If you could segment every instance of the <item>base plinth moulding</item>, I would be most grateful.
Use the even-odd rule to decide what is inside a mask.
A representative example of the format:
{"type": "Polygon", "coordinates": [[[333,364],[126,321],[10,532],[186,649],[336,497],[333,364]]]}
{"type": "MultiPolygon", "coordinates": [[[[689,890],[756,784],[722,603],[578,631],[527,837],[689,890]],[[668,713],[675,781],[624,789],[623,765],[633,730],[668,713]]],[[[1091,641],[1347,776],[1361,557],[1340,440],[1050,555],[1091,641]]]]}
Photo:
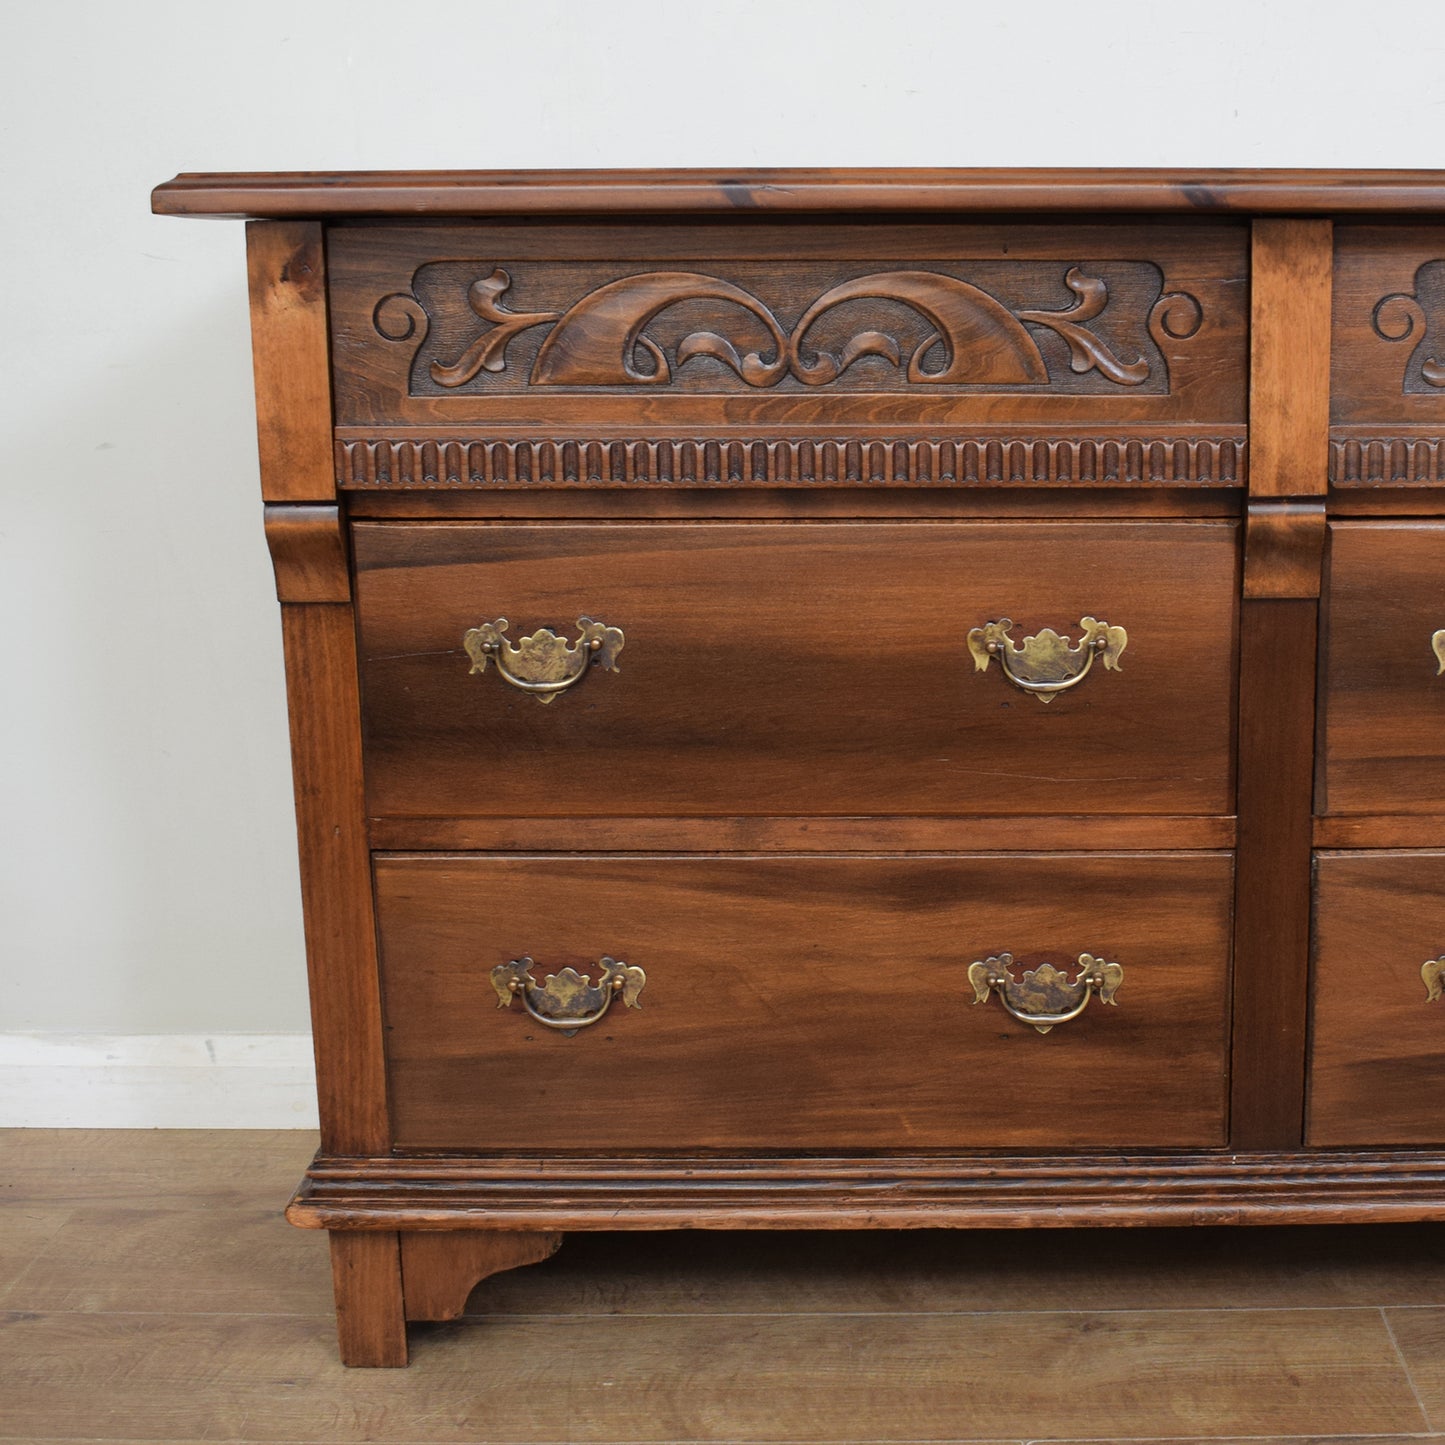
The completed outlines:
{"type": "Polygon", "coordinates": [[[1190,1153],[1119,1156],[976,1156],[966,1161],[923,1156],[882,1158],[514,1158],[402,1157],[362,1159],[318,1157],[287,1211],[293,1224],[347,1231],[549,1231],[681,1228],[808,1228],[1069,1227],[1087,1225],[1392,1222],[1445,1218],[1445,1153],[1320,1151],[1309,1153],[1190,1153]]]}

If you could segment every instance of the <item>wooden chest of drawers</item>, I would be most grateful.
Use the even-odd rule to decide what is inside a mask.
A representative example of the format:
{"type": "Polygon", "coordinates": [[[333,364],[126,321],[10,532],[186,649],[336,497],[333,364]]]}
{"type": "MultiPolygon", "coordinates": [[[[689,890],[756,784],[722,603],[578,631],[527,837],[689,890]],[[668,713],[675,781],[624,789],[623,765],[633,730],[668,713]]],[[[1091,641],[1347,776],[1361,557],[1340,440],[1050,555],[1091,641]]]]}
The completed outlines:
{"type": "Polygon", "coordinates": [[[342,1356],[352,1364],[405,1364],[405,1320],[452,1318],[480,1277],[547,1257],[567,1230],[1357,1221],[1445,1217],[1445,1127],[1431,1088],[1445,1064],[1445,316],[1445,175],[826,173],[734,177],[608,173],[181,177],[155,192],[163,213],[247,216],[265,519],[282,600],[323,1141],[289,1217],[331,1231],[342,1356]]]}

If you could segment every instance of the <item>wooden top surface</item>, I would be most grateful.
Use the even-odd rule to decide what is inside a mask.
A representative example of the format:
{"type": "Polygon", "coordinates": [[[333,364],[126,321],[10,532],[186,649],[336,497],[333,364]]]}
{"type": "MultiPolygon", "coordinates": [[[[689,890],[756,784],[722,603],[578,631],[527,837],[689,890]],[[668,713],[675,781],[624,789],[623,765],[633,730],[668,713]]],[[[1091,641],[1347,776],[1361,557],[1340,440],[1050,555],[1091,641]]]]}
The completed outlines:
{"type": "Polygon", "coordinates": [[[1445,171],[1073,169],[886,169],[862,170],[785,169],[732,172],[699,170],[484,171],[183,174],[155,189],[151,203],[158,214],[230,217],[593,215],[623,213],[672,214],[866,212],[1119,212],[1273,214],[1445,213],[1445,171]]]}

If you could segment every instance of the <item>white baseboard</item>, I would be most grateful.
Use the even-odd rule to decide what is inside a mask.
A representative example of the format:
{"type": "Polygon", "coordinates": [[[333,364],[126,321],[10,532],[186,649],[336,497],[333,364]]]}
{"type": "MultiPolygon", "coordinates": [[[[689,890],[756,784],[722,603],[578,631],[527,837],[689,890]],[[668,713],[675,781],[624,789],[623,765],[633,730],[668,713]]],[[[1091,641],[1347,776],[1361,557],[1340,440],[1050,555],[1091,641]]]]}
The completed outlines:
{"type": "Polygon", "coordinates": [[[310,1036],[289,1034],[127,1035],[0,1033],[0,1127],[171,1128],[315,1128],[317,1124],[314,1068],[310,1036]]]}

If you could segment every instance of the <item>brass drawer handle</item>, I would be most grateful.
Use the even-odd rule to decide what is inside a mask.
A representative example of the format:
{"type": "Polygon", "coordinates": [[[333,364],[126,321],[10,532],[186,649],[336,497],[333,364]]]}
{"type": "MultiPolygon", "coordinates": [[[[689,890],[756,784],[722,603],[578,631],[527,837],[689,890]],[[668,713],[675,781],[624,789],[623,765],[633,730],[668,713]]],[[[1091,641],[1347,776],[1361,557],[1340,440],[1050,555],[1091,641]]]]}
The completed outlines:
{"type": "Polygon", "coordinates": [[[1430,640],[1430,645],[1438,664],[1437,669],[1437,676],[1445,674],[1445,629],[1440,629],[1433,633],[1430,640]]]}
{"type": "Polygon", "coordinates": [[[1080,620],[1081,637],[1077,647],[1048,627],[1016,643],[1008,636],[1014,623],[1006,617],[969,630],[967,641],[978,671],[986,671],[992,658],[996,657],[1007,680],[1047,704],[1058,693],[1078,685],[1089,673],[1096,657],[1102,658],[1105,669],[1121,671],[1119,659],[1127,644],[1126,629],[1086,616],[1080,620]]]}
{"type": "Polygon", "coordinates": [[[463,644],[472,661],[471,674],[484,673],[489,661],[494,663],[505,681],[546,704],[577,683],[591,664],[612,672],[620,671],[616,660],[626,640],[622,631],[584,616],[576,620],[581,636],[572,644],[549,628],[542,628],[514,645],[502,636],[510,623],[503,617],[470,630],[464,635],[463,644]]]}
{"type": "Polygon", "coordinates": [[[1095,992],[1103,1004],[1115,1005],[1115,996],[1123,977],[1122,965],[1085,953],[1079,954],[1080,973],[1072,983],[1062,971],[1047,963],[1026,972],[1016,981],[1009,972],[1014,956],[1005,953],[972,963],[967,974],[976,994],[974,1004],[984,1003],[994,991],[1008,1014],[1044,1033],[1081,1015],[1095,992]]]}
{"type": "Polygon", "coordinates": [[[608,1012],[614,999],[620,995],[625,1007],[640,1008],[639,996],[647,980],[643,969],[605,955],[599,962],[600,972],[598,983],[593,985],[590,974],[580,974],[568,966],[556,974],[548,974],[540,986],[531,971],[535,962],[529,955],[492,968],[490,978],[499,998],[499,1008],[508,1008],[514,998],[520,998],[527,1013],[539,1024],[571,1035],[600,1021],[608,1012]]]}

